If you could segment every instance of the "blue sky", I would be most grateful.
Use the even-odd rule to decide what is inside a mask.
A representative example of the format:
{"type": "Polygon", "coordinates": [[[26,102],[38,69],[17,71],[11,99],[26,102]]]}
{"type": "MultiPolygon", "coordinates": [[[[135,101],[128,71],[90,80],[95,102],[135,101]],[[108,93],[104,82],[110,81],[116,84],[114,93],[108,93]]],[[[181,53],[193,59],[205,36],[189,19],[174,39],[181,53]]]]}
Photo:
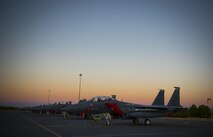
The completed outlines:
{"type": "MultiPolygon", "coordinates": [[[[203,1],[177,1],[161,0],[157,1],[131,0],[119,0],[111,1],[95,0],[63,1],[9,1],[1,2],[1,34],[2,38],[1,43],[1,78],[2,84],[1,93],[6,95],[2,99],[5,103],[16,99],[13,96],[20,93],[22,96],[17,99],[18,101],[29,102],[29,100],[23,101],[24,94],[28,93],[31,98],[31,91],[44,92],[51,88],[68,96],[73,95],[72,100],[75,100],[76,93],[68,94],[68,91],[76,92],[77,88],[78,74],[83,73],[85,81],[85,85],[84,89],[87,94],[85,98],[98,94],[111,93],[115,91],[118,95],[122,97],[123,92],[133,92],[134,97],[140,94],[148,95],[147,90],[156,90],[160,88],[168,89],[169,95],[175,85],[183,87],[183,99],[188,100],[192,94],[196,96],[185,104],[206,102],[204,101],[209,96],[213,98],[213,89],[212,85],[213,77],[213,63],[212,59],[213,43],[213,17],[212,2],[207,0],[203,1]],[[90,91],[96,88],[103,91],[90,91]]],[[[54,101],[67,99],[66,97],[58,99],[55,96],[54,101]]],[[[143,103],[132,97],[136,102],[143,103]]]]}

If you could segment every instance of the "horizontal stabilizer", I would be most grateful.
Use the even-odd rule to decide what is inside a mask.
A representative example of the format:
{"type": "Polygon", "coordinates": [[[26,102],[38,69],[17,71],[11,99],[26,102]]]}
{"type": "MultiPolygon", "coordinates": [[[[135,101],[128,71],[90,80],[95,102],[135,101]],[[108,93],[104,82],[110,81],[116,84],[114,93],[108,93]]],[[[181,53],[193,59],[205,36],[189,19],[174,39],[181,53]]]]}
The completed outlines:
{"type": "Polygon", "coordinates": [[[173,106],[178,107],[182,106],[180,104],[180,87],[174,87],[175,89],[168,103],[168,106],[173,106]]]}
{"type": "Polygon", "coordinates": [[[154,100],[152,104],[153,105],[164,105],[164,89],[160,89],[159,93],[158,94],[154,100]]]}

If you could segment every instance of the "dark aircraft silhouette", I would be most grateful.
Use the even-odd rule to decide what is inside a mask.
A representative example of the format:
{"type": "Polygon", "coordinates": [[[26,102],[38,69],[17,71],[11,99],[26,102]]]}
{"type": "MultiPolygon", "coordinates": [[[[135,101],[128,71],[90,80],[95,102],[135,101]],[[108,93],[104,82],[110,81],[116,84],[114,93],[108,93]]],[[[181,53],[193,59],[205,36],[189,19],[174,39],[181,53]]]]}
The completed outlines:
{"type": "Polygon", "coordinates": [[[61,114],[62,112],[61,113],[61,108],[66,107],[68,105],[72,105],[70,104],[72,103],[68,102],[64,104],[62,103],[57,103],[45,105],[41,105],[32,107],[27,107],[23,108],[24,111],[28,111],[37,113],[41,113],[49,115],[50,114],[61,114]]]}
{"type": "MultiPolygon", "coordinates": [[[[151,123],[150,119],[148,118],[162,117],[167,116],[169,112],[174,112],[182,108],[180,104],[180,89],[179,87],[175,87],[174,86],[175,90],[172,96],[169,101],[168,105],[164,105],[164,90],[162,89],[161,88],[159,92],[152,104],[153,105],[142,105],[125,102],[119,101],[113,98],[106,96],[100,96],[94,97],[91,99],[87,101],[81,102],[77,104],[72,105],[68,105],[68,106],[61,109],[63,111],[74,114],[79,114],[86,117],[89,116],[102,113],[109,113],[112,115],[116,115],[121,118],[124,119],[132,119],[134,124],[138,124],[139,122],[139,118],[143,118],[145,119],[144,124],[146,125],[150,125],[151,123]]],[[[106,124],[110,124],[109,118],[106,118],[106,124]]]]}

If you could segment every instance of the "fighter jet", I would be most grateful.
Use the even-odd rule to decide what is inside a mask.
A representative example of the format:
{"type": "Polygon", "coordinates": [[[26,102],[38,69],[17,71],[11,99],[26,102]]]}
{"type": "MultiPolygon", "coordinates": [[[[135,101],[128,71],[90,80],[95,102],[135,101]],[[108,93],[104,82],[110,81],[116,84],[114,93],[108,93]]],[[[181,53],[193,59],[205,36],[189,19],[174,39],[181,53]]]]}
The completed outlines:
{"type": "MultiPolygon", "coordinates": [[[[113,98],[105,96],[98,96],[91,99],[87,101],[79,103],[75,105],[65,107],[63,110],[69,112],[77,114],[88,115],[104,113],[109,113],[113,115],[117,114],[116,115],[123,119],[129,119],[133,120],[133,124],[137,124],[139,123],[139,119],[141,118],[145,119],[144,122],[145,125],[150,125],[151,123],[150,118],[163,117],[167,116],[170,112],[175,112],[183,108],[180,104],[180,87],[174,87],[175,89],[167,105],[164,105],[164,91],[162,88],[159,92],[152,104],[153,105],[143,105],[125,102],[119,101],[113,98]]],[[[109,125],[110,121],[106,117],[106,124],[109,125]]]]}
{"type": "Polygon", "coordinates": [[[31,107],[27,107],[22,109],[25,111],[34,112],[36,113],[47,114],[47,115],[51,114],[52,115],[56,114],[60,114],[62,113],[61,108],[68,106],[66,105],[71,105],[71,102],[62,103],[58,102],[60,103],[48,104],[46,104],[45,106],[45,104],[37,106],[31,107]]]}
{"type": "MultiPolygon", "coordinates": [[[[96,96],[87,101],[82,101],[77,104],[72,105],[68,105],[68,106],[61,109],[61,110],[66,112],[67,113],[75,114],[76,115],[80,115],[85,118],[87,118],[91,117],[91,115],[99,114],[104,113],[109,113],[112,115],[119,117],[121,117],[122,114],[120,110],[119,112],[118,109],[115,109],[113,104],[119,104],[123,107],[122,103],[123,104],[127,104],[125,102],[121,102],[116,100],[115,98],[107,96],[96,96]]],[[[154,105],[160,105],[158,106],[164,105],[164,90],[162,89],[161,88],[153,103],[151,104],[154,105]]]]}

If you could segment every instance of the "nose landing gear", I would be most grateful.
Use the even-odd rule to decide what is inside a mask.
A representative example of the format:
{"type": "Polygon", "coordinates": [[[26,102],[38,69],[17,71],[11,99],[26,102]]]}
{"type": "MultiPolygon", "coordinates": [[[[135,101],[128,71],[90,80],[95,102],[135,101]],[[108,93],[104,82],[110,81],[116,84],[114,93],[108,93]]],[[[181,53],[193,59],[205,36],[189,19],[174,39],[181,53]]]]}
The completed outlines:
{"type": "Polygon", "coordinates": [[[110,120],[106,120],[105,124],[108,125],[110,125],[110,120]]]}

